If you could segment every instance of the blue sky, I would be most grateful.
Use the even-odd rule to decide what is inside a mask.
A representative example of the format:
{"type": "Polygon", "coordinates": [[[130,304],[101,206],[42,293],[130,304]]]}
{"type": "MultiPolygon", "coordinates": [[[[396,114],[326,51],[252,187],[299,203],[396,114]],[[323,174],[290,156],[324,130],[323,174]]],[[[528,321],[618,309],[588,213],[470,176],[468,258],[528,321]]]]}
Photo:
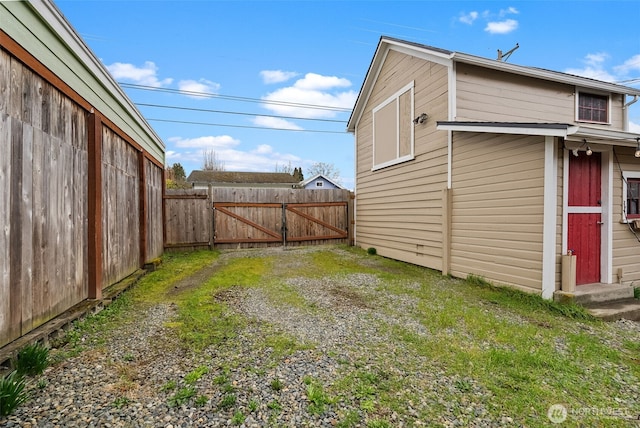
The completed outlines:
{"type": "MultiPolygon", "coordinates": [[[[275,171],[277,166],[302,167],[304,173],[315,162],[331,163],[340,171],[341,184],[354,188],[354,135],[345,133],[346,123],[381,35],[494,59],[499,48],[505,53],[519,42],[520,48],[507,60],[511,63],[561,71],[640,87],[640,1],[630,1],[356,1],[180,1],[56,0],[56,5],[111,72],[166,144],[168,166],[179,161],[188,173],[203,166],[203,150],[213,149],[227,171],[275,171]]],[[[640,101],[630,111],[630,130],[640,132],[640,101]]]]}

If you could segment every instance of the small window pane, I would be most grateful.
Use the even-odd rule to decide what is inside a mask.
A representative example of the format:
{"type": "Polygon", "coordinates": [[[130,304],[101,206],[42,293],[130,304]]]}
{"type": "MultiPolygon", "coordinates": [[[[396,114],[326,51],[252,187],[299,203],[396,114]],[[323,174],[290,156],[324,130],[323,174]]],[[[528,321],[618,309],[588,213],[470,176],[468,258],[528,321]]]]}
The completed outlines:
{"type": "Polygon", "coordinates": [[[597,95],[584,93],[579,93],[578,120],[584,121],[604,123],[608,123],[608,104],[609,100],[608,96],[597,95]]]}

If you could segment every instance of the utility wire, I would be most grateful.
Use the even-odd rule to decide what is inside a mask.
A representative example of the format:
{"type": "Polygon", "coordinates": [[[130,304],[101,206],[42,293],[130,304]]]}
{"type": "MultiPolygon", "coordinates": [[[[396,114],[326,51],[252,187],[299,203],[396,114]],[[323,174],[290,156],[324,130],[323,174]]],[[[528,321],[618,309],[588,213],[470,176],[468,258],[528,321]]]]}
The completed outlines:
{"type": "Polygon", "coordinates": [[[342,134],[346,134],[346,131],[335,131],[317,130],[297,129],[281,128],[263,127],[243,125],[238,125],[220,124],[201,122],[186,121],[163,119],[150,118],[146,118],[147,121],[167,122],[172,123],[189,124],[193,125],[216,126],[223,127],[244,128],[253,129],[272,130],[285,131],[306,132],[321,133],[342,134]]]}
{"type": "Polygon", "coordinates": [[[324,110],[343,112],[350,112],[352,109],[337,107],[327,106],[271,100],[258,99],[246,97],[232,96],[211,93],[203,92],[164,88],[149,86],[118,82],[120,86],[133,89],[145,90],[157,92],[161,92],[176,93],[184,95],[189,95],[197,97],[214,98],[245,102],[249,102],[302,108],[324,110]]]}
{"type": "Polygon", "coordinates": [[[303,120],[314,121],[326,122],[341,123],[347,123],[347,121],[341,120],[328,119],[310,118],[287,116],[274,115],[264,114],[257,114],[250,113],[231,111],[225,111],[209,109],[194,108],[178,106],[174,106],[154,104],[140,103],[134,103],[138,106],[141,106],[159,108],[205,112],[212,113],[231,114],[235,115],[256,116],[287,119],[303,120]]]}

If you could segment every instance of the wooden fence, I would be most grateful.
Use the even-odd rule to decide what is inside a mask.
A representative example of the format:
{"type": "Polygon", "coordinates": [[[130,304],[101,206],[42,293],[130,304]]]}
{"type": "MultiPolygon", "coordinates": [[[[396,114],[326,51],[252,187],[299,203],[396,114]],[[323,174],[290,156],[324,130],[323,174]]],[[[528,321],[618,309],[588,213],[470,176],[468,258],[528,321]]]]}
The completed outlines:
{"type": "Polygon", "coordinates": [[[353,194],[347,190],[337,189],[321,190],[249,188],[213,188],[208,191],[202,190],[167,190],[165,196],[165,248],[252,248],[272,246],[320,245],[330,242],[352,244],[353,194]]]}

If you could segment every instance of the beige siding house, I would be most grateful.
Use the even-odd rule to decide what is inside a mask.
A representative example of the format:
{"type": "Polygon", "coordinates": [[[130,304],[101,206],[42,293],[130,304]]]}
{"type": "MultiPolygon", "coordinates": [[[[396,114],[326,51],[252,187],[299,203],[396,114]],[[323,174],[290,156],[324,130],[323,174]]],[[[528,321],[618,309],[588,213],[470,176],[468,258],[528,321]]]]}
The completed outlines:
{"type": "Polygon", "coordinates": [[[348,130],[355,134],[356,174],[356,245],[375,248],[380,255],[432,268],[462,278],[472,273],[498,283],[541,294],[548,299],[562,288],[562,257],[570,253],[576,269],[574,285],[597,284],[640,285],[640,135],[628,131],[628,108],[640,95],[640,89],[453,52],[382,36],[348,124],[348,130]]]}

